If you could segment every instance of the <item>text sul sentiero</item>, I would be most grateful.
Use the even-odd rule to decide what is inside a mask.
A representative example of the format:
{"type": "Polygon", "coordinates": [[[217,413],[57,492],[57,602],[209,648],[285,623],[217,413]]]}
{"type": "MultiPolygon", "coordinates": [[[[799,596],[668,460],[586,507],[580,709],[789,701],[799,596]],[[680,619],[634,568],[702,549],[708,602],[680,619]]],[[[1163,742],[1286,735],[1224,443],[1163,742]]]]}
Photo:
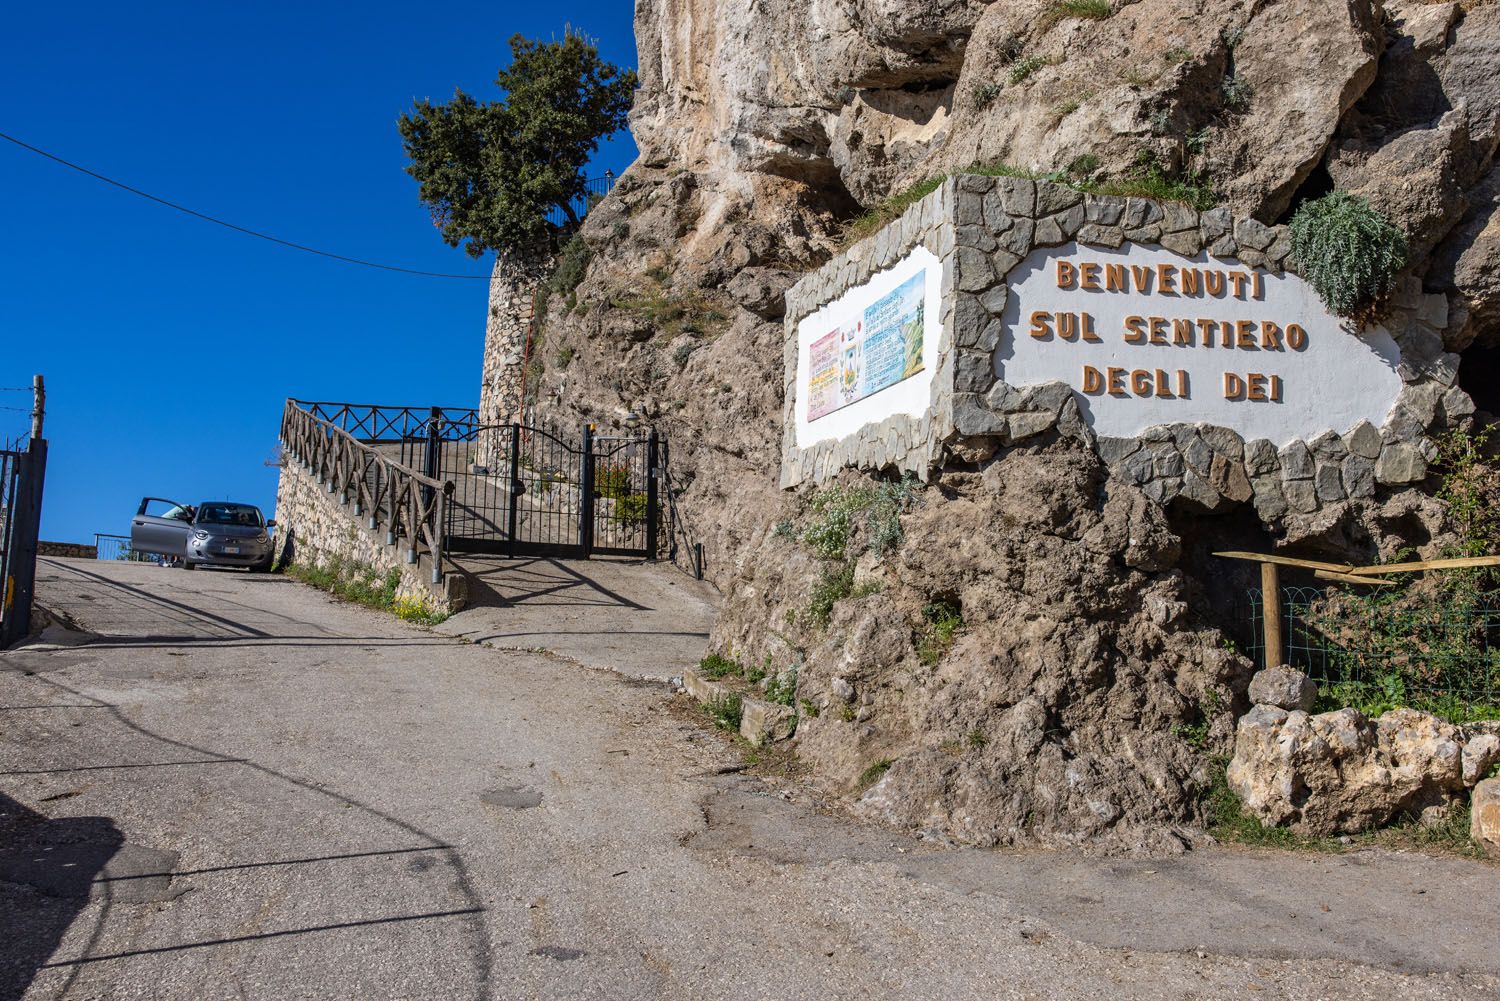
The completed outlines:
{"type": "MultiPolygon", "coordinates": [[[[1058,289],[1177,296],[1209,295],[1216,298],[1263,299],[1264,285],[1257,272],[1185,267],[1164,263],[1152,266],[1057,261],[1056,276],[1058,289]]],[[[1281,324],[1269,321],[1134,316],[1125,316],[1121,336],[1129,344],[1262,351],[1304,351],[1307,346],[1307,331],[1299,323],[1281,324]]],[[[1108,367],[1102,370],[1085,364],[1081,389],[1085,394],[1188,399],[1191,393],[1188,372],[1108,367]]],[[[1056,337],[1064,341],[1102,342],[1091,313],[1038,311],[1031,313],[1029,336],[1040,341],[1056,337]]],[[[1283,382],[1279,376],[1252,372],[1244,374],[1224,372],[1223,398],[1256,402],[1281,402],[1283,382]]]]}

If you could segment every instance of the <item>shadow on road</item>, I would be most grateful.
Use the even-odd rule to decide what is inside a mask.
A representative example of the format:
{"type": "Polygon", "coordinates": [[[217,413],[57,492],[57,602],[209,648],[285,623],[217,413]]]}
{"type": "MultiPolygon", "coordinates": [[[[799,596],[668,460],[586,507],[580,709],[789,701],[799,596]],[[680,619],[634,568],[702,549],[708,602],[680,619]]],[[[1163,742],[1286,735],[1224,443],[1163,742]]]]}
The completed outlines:
{"type": "Polygon", "coordinates": [[[49,819],[0,792],[0,944],[0,1001],[19,1001],[40,970],[45,967],[72,923],[87,905],[97,877],[124,843],[124,838],[111,819],[103,817],[76,817],[49,819]]]}
{"type": "Polygon", "coordinates": [[[124,728],[161,745],[170,755],[191,754],[193,759],[15,771],[0,774],[32,774],[118,768],[157,768],[174,765],[219,765],[247,769],[272,780],[376,818],[421,843],[357,852],[346,852],[279,860],[261,860],[179,871],[176,854],[130,845],[107,817],[51,820],[0,794],[0,1001],[19,999],[41,970],[66,969],[68,978],[58,996],[65,998],[82,966],[128,958],[346,930],[402,925],[438,920],[461,919],[469,940],[468,954],[474,968],[474,997],[488,998],[492,963],[485,924],[486,909],[459,850],[416,825],[368,804],[244,758],[232,757],[160,734],[131,720],[115,705],[94,698],[60,681],[32,676],[71,708],[90,703],[124,728]],[[112,903],[167,900],[173,879],[198,873],[303,865],[320,862],[408,855],[427,852],[446,861],[447,894],[455,905],[438,910],[338,921],[249,934],[216,937],[108,952],[96,952],[112,903]],[[51,959],[66,930],[89,901],[91,892],[106,903],[87,942],[76,956],[51,959]]]}
{"type": "MultiPolygon", "coordinates": [[[[468,581],[470,606],[508,606],[528,604],[593,605],[647,611],[652,610],[600,582],[597,568],[593,576],[580,572],[577,561],[564,562],[557,559],[466,556],[454,561],[457,569],[468,581]]],[[[593,567],[611,569],[620,564],[616,561],[595,560],[593,567]]]]}

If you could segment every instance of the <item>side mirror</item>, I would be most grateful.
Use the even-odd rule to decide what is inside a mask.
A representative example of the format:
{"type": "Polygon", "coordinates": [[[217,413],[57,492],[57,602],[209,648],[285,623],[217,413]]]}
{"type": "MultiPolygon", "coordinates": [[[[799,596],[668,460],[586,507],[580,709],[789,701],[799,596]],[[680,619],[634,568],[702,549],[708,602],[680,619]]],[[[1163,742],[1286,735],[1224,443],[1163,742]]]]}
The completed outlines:
{"type": "Polygon", "coordinates": [[[274,528],[277,523],[275,519],[268,519],[265,524],[267,528],[274,528]]]}

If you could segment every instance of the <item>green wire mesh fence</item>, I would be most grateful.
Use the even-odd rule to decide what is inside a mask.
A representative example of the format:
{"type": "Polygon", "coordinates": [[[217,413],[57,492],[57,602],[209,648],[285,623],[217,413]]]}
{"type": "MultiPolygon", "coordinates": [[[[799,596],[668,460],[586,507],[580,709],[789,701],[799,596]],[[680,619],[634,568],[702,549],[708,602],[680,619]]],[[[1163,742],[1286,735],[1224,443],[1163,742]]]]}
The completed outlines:
{"type": "MultiPolygon", "coordinates": [[[[1500,606],[1500,594],[1480,593],[1477,601],[1455,600],[1452,595],[1416,596],[1409,594],[1353,600],[1337,589],[1302,586],[1281,587],[1284,651],[1276,663],[1285,663],[1307,674],[1319,687],[1323,709],[1350,705],[1374,712],[1405,705],[1454,720],[1500,719],[1500,606]]],[[[1266,665],[1262,623],[1264,596],[1260,588],[1249,591],[1253,643],[1248,652],[1259,669],[1266,665]]]]}

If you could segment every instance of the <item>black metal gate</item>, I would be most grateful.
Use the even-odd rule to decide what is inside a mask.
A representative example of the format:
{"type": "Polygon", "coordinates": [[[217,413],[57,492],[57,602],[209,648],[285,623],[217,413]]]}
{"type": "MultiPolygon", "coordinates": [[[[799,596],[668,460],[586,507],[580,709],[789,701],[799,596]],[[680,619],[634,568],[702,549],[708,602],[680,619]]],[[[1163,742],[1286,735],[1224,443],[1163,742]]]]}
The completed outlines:
{"type": "Polygon", "coordinates": [[[32,438],[22,444],[0,450],[0,649],[27,636],[30,625],[43,484],[46,462],[46,442],[39,438],[32,438]]]}
{"type": "Polygon", "coordinates": [[[659,514],[658,479],[660,444],[657,434],[602,436],[587,427],[577,439],[544,427],[519,424],[484,425],[435,417],[402,438],[400,462],[436,479],[455,484],[446,506],[445,542],[450,552],[572,556],[617,555],[657,559],[659,514]]]}

